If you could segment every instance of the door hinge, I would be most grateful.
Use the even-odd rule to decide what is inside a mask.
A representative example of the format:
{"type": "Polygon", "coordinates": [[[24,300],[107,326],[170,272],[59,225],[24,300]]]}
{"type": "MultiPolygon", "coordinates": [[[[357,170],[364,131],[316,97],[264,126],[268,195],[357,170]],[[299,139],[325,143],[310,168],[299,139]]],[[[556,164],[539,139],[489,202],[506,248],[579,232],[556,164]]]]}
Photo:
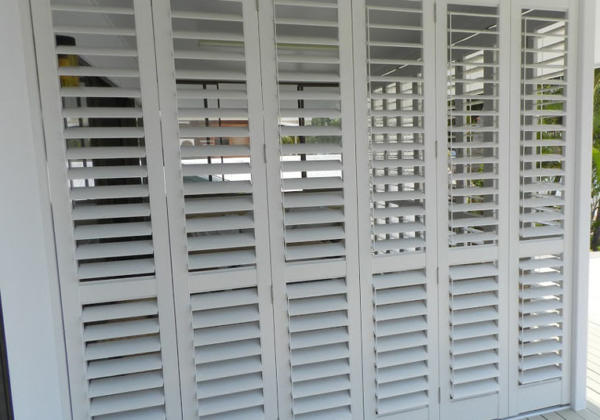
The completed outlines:
{"type": "Polygon", "coordinates": [[[436,267],[436,281],[439,286],[439,267],[436,267]]]}
{"type": "Polygon", "coordinates": [[[274,302],[274,298],[273,285],[271,285],[270,288],[270,294],[272,305],[274,302]]]}
{"type": "Polygon", "coordinates": [[[434,3],[433,6],[433,15],[434,23],[437,22],[437,3],[434,3]]]}
{"type": "Polygon", "coordinates": [[[435,157],[437,160],[438,154],[438,142],[436,139],[435,144],[435,157]]]}
{"type": "Polygon", "coordinates": [[[441,404],[441,387],[438,387],[438,404],[441,404]]]}
{"type": "Polygon", "coordinates": [[[266,144],[263,144],[263,160],[266,165],[267,159],[267,151],[266,144]]]}
{"type": "Polygon", "coordinates": [[[257,13],[259,10],[259,0],[255,0],[255,6],[257,13]]]}

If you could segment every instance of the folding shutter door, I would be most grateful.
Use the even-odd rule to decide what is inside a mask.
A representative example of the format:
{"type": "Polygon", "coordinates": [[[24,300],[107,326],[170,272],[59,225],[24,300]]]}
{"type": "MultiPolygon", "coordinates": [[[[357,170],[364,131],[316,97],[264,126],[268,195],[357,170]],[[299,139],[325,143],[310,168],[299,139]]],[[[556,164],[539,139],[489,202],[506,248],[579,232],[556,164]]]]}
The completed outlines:
{"type": "Polygon", "coordinates": [[[358,284],[358,258],[357,251],[353,104],[351,8],[348,1],[322,1],[318,2],[267,0],[259,2],[265,117],[266,149],[269,189],[269,210],[278,376],[280,418],[340,419],[362,416],[360,340],[360,306],[358,284]]]}
{"type": "Polygon", "coordinates": [[[180,409],[173,311],[161,149],[159,133],[157,94],[153,80],[154,56],[150,3],[143,0],[123,1],[115,8],[112,2],[66,2],[34,0],[32,4],[47,150],[53,213],[57,246],[72,405],[75,419],[160,419],[181,417],[180,409]]]}
{"type": "Polygon", "coordinates": [[[354,4],[354,14],[356,90],[357,164],[363,331],[363,369],[365,400],[365,418],[429,419],[437,417],[437,353],[436,254],[435,157],[434,34],[433,1],[392,2],[379,0],[368,0],[354,4]]]}
{"type": "Polygon", "coordinates": [[[576,16],[575,2],[555,2],[541,9],[532,9],[527,2],[513,2],[513,46],[520,45],[520,53],[513,52],[513,137],[514,165],[519,168],[518,175],[513,177],[514,222],[514,252],[511,261],[515,297],[514,322],[511,326],[513,338],[511,354],[513,358],[512,381],[516,413],[569,402],[569,376],[571,259],[572,191],[574,191],[571,157],[574,139],[573,118],[567,114],[574,109],[575,72],[567,70],[574,67],[575,51],[569,16],[576,16]]]}
{"type": "Polygon", "coordinates": [[[153,1],[156,32],[158,66],[171,236],[184,419],[255,419],[276,417],[276,398],[268,241],[267,212],[261,210],[266,201],[266,185],[263,155],[263,124],[260,85],[257,14],[254,1],[187,1],[153,1]]]}
{"type": "Polygon", "coordinates": [[[438,105],[447,103],[447,115],[439,113],[439,139],[446,138],[447,151],[441,152],[439,165],[439,286],[441,417],[449,419],[464,418],[488,419],[507,416],[507,407],[508,327],[507,287],[508,237],[508,186],[506,174],[508,170],[508,66],[508,2],[477,2],[467,3],[438,3],[438,58],[445,58],[447,64],[439,63],[438,105]]]}

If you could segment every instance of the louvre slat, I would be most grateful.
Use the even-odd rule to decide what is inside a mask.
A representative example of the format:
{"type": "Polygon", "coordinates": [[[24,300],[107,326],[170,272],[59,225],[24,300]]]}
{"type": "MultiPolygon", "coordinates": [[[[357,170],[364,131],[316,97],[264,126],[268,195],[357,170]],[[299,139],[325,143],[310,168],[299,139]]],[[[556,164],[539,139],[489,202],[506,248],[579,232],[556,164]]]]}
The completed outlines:
{"type": "Polygon", "coordinates": [[[100,262],[80,264],[78,271],[78,275],[79,279],[86,279],[103,278],[123,276],[145,275],[154,273],[154,262],[152,258],[146,258],[144,259],[133,259],[120,261],[100,262]]]}
{"type": "Polygon", "coordinates": [[[202,254],[191,254],[188,259],[190,269],[203,269],[219,267],[224,267],[253,264],[256,258],[253,250],[245,250],[241,251],[225,251],[216,253],[202,254]]]}
{"type": "Polygon", "coordinates": [[[263,396],[261,391],[255,390],[235,394],[235,396],[215,397],[201,401],[198,405],[198,414],[201,416],[207,416],[212,415],[226,411],[233,411],[248,408],[260,406],[263,404],[263,396]]]}
{"type": "Polygon", "coordinates": [[[294,403],[294,407],[293,411],[295,415],[341,407],[350,405],[351,401],[349,392],[345,391],[340,392],[336,392],[323,395],[316,397],[308,397],[305,399],[296,399],[294,403]]]}
{"type": "Polygon", "coordinates": [[[213,309],[224,307],[231,307],[250,304],[254,303],[258,303],[258,298],[255,289],[241,289],[237,290],[232,290],[222,293],[217,293],[195,294],[191,296],[191,306],[193,311],[213,309]]]}
{"type": "Polygon", "coordinates": [[[92,322],[112,320],[122,318],[126,318],[141,317],[155,315],[158,313],[158,308],[155,300],[149,300],[147,301],[137,301],[121,303],[86,306],[82,309],[82,321],[87,323],[92,322]]]}
{"type": "Polygon", "coordinates": [[[300,382],[293,385],[292,392],[293,398],[301,398],[313,396],[316,396],[323,393],[341,391],[350,389],[350,382],[346,376],[336,376],[338,377],[333,377],[322,379],[317,382],[300,382]]]}
{"type": "Polygon", "coordinates": [[[499,388],[498,382],[494,379],[489,379],[491,380],[486,380],[463,384],[457,386],[453,388],[452,393],[453,398],[458,399],[463,399],[476,396],[481,395],[498,392],[499,388]]]}
{"type": "Polygon", "coordinates": [[[402,398],[391,398],[380,401],[378,401],[378,413],[383,415],[403,412],[409,410],[427,406],[429,402],[429,398],[426,392],[418,392],[410,395],[402,396],[402,398]]]}
{"type": "Polygon", "coordinates": [[[72,216],[74,220],[110,219],[117,218],[146,217],[150,215],[150,209],[148,204],[144,203],[140,203],[138,204],[113,204],[89,206],[79,206],[74,208],[72,212],[72,216]]]}
{"type": "MultiPolygon", "coordinates": [[[[328,344],[322,346],[303,348],[292,351],[291,356],[291,366],[297,366],[311,364],[320,362],[344,359],[349,358],[349,350],[347,344],[343,342],[338,343],[328,344]]],[[[296,385],[301,387],[306,386],[306,384],[300,383],[296,385]]]]}
{"type": "Polygon", "coordinates": [[[292,383],[296,383],[304,381],[327,378],[343,375],[347,375],[349,372],[349,366],[347,360],[336,360],[330,362],[320,363],[298,367],[292,371],[292,383]]]}
{"type": "MultiPolygon", "coordinates": [[[[249,305],[245,306],[240,306],[233,308],[229,307],[220,309],[215,309],[208,311],[197,312],[193,313],[192,326],[196,329],[238,324],[242,320],[245,322],[259,321],[259,317],[258,308],[254,305],[249,305]]],[[[203,334],[200,331],[199,334],[203,334]]]]}
{"type": "Polygon", "coordinates": [[[126,147],[123,146],[119,147],[87,147],[67,148],[66,158],[72,160],[83,159],[112,159],[135,158],[142,158],[146,156],[145,148],[141,147],[126,147]]]}
{"type": "Polygon", "coordinates": [[[153,254],[153,246],[152,241],[125,241],[123,242],[110,242],[91,244],[78,245],[76,249],[75,255],[77,259],[94,259],[116,257],[120,257],[153,254]]]}
{"type": "Polygon", "coordinates": [[[259,356],[261,353],[260,341],[251,339],[242,341],[236,342],[234,347],[231,343],[218,344],[209,346],[197,347],[195,351],[195,360],[197,364],[216,362],[237,359],[244,357],[259,356]]]}
{"type": "Polygon", "coordinates": [[[236,325],[217,327],[202,331],[194,331],[194,346],[203,346],[250,339],[256,339],[260,337],[259,329],[256,323],[245,323],[236,325]]]}
{"type": "Polygon", "coordinates": [[[242,392],[261,389],[263,384],[262,379],[259,374],[249,374],[234,378],[226,378],[214,381],[199,383],[197,386],[197,395],[199,399],[203,399],[210,398],[242,392]]]}
{"type": "Polygon", "coordinates": [[[60,87],[60,95],[63,97],[88,98],[141,98],[141,91],[138,89],[129,89],[117,87],[60,87]]]}
{"type": "Polygon", "coordinates": [[[458,385],[475,381],[497,378],[499,374],[497,367],[493,366],[481,366],[479,367],[471,368],[459,370],[455,370],[453,376],[452,380],[454,384],[458,385]]]}
{"type": "Polygon", "coordinates": [[[250,229],[254,227],[254,222],[252,216],[234,215],[224,215],[218,216],[196,218],[191,218],[186,221],[186,228],[189,233],[231,230],[246,229],[250,229]]]}
{"type": "Polygon", "coordinates": [[[563,374],[561,368],[556,366],[548,366],[550,367],[545,367],[529,370],[520,374],[519,377],[519,382],[522,384],[526,384],[560,378],[563,374]]]}
{"type": "Polygon", "coordinates": [[[206,365],[198,365],[196,371],[196,377],[197,381],[209,381],[219,379],[235,377],[241,375],[261,372],[262,369],[260,361],[260,357],[246,357],[248,358],[230,360],[222,362],[208,364],[206,365]]]}
{"type": "Polygon", "coordinates": [[[97,379],[90,381],[89,390],[89,394],[91,398],[132,392],[148,389],[159,388],[163,385],[163,378],[161,373],[156,371],[134,374],[97,379]]]}
{"type": "Polygon", "coordinates": [[[120,358],[116,359],[111,359],[89,362],[87,372],[88,379],[93,379],[121,375],[159,370],[162,368],[162,362],[159,354],[154,353],[152,354],[120,358]]]}
{"type": "Polygon", "coordinates": [[[143,166],[106,166],[104,167],[94,167],[72,168],[68,169],[68,178],[72,180],[83,179],[111,179],[134,178],[143,178],[147,176],[147,169],[143,166]]]}
{"type": "Polygon", "coordinates": [[[189,251],[202,251],[224,249],[232,249],[249,247],[254,245],[254,235],[250,233],[233,233],[231,234],[219,234],[194,237],[190,237],[187,242],[189,251]]]}
{"type": "Polygon", "coordinates": [[[142,319],[138,320],[123,321],[101,324],[89,325],[84,328],[83,334],[85,341],[89,342],[92,341],[112,339],[157,333],[159,331],[158,322],[156,319],[142,319]]]}
{"type": "Polygon", "coordinates": [[[452,362],[452,369],[466,369],[474,367],[493,364],[498,362],[499,356],[496,350],[489,350],[485,351],[471,353],[455,356],[452,362]]]}
{"type": "Polygon", "coordinates": [[[164,405],[164,394],[162,390],[148,390],[146,391],[140,391],[119,395],[107,397],[99,397],[92,400],[90,406],[90,414],[96,416],[138,409],[164,405]]]}
{"type": "Polygon", "coordinates": [[[145,337],[114,341],[87,344],[85,354],[87,360],[93,360],[147,353],[160,351],[160,339],[156,336],[153,337],[145,337]]]}
{"type": "Polygon", "coordinates": [[[80,225],[75,227],[74,234],[75,239],[80,240],[128,237],[149,236],[152,232],[152,227],[150,222],[133,222],[131,223],[112,223],[88,225],[80,225]]]}
{"type": "Polygon", "coordinates": [[[544,354],[538,355],[530,356],[523,358],[520,363],[520,369],[523,371],[532,369],[536,369],[542,367],[559,365],[563,363],[562,357],[557,354],[544,354]]]}

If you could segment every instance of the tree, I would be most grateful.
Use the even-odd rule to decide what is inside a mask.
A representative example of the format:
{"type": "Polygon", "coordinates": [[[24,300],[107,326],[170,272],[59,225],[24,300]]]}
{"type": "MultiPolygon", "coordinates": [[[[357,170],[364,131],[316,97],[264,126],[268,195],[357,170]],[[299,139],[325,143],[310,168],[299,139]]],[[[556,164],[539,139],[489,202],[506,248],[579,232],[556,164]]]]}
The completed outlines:
{"type": "Polygon", "coordinates": [[[594,80],[594,102],[593,125],[592,176],[592,186],[591,191],[592,195],[591,218],[591,233],[590,244],[591,250],[598,250],[600,243],[600,69],[596,69],[594,80]]]}

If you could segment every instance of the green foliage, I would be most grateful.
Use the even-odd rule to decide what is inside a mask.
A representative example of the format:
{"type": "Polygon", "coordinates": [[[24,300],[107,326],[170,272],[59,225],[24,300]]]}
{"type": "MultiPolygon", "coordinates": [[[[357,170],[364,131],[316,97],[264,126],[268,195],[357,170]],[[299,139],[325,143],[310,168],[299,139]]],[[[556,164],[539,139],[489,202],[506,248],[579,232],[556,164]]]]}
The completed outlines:
{"type": "MultiPolygon", "coordinates": [[[[340,143],[340,136],[321,136],[317,137],[311,136],[305,136],[301,137],[297,136],[283,136],[281,139],[282,144],[313,143],[340,143]]],[[[309,126],[332,127],[341,127],[341,118],[334,119],[328,118],[312,118],[305,120],[304,125],[309,126]]]]}
{"type": "Polygon", "coordinates": [[[592,185],[591,192],[592,196],[591,219],[591,231],[590,246],[592,250],[598,250],[600,246],[600,69],[596,69],[594,77],[594,99],[593,122],[593,138],[592,161],[592,185]]]}

